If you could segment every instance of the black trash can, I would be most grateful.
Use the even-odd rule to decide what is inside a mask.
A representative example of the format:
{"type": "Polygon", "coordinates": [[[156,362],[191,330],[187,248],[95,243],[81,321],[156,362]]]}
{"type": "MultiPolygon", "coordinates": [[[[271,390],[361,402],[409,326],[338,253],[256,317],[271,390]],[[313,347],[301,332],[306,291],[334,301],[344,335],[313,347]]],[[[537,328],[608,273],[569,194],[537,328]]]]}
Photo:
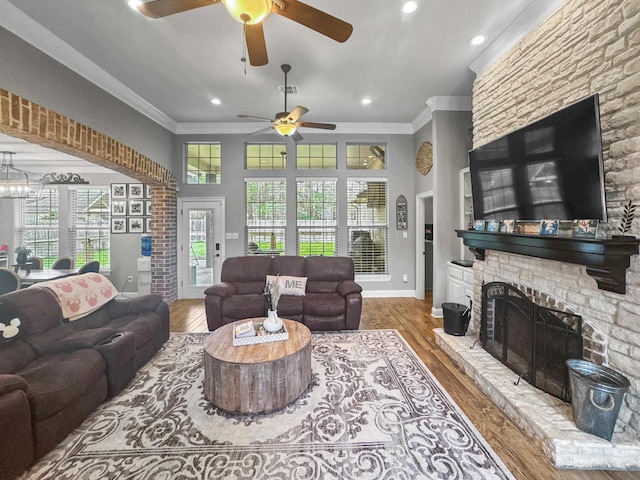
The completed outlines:
{"type": "Polygon", "coordinates": [[[443,310],[444,320],[444,329],[445,333],[456,336],[464,336],[466,333],[470,319],[471,313],[471,307],[462,304],[448,302],[441,305],[443,310]]]}
{"type": "Polygon", "coordinates": [[[568,359],[566,363],[569,373],[570,386],[572,398],[571,402],[574,421],[579,429],[610,441],[612,437],[618,414],[625,393],[630,385],[629,380],[621,374],[607,367],[589,361],[576,359],[568,359]]]}

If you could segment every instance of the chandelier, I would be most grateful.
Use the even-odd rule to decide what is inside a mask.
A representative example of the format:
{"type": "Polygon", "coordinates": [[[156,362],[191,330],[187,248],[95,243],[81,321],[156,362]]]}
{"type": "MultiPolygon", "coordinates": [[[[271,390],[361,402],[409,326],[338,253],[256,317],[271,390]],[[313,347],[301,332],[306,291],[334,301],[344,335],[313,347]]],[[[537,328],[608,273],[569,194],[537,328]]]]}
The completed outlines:
{"type": "Polygon", "coordinates": [[[28,173],[13,166],[13,158],[14,152],[2,151],[2,163],[0,167],[0,199],[18,199],[32,197],[36,196],[38,192],[35,187],[38,183],[30,182],[28,173]]]}

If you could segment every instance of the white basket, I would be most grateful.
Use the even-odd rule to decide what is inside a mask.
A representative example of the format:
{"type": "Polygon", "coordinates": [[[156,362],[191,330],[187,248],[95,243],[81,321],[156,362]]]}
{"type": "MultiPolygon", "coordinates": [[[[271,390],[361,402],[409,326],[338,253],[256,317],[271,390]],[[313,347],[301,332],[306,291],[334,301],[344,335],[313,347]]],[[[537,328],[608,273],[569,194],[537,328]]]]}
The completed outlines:
{"type": "MultiPolygon", "coordinates": [[[[233,342],[233,346],[238,346],[258,344],[271,342],[289,340],[289,334],[283,321],[283,327],[280,332],[272,333],[268,333],[264,335],[259,335],[247,337],[235,338],[235,329],[233,329],[234,334],[233,342]]],[[[253,327],[257,330],[262,326],[262,322],[255,322],[253,327]]]]}

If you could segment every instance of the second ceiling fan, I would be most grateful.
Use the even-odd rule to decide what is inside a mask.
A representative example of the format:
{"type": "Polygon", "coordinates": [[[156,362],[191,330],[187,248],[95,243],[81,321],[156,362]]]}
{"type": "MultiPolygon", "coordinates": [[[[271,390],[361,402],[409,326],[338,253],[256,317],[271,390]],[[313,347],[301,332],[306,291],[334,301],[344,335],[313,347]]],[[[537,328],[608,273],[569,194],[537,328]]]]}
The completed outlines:
{"type": "Polygon", "coordinates": [[[268,59],[262,22],[267,15],[272,12],[292,20],[339,42],[345,42],[350,36],[353,30],[352,25],[328,14],[296,0],[154,0],[141,4],[136,8],[143,14],[152,18],[159,18],[189,10],[219,3],[223,3],[231,15],[245,26],[245,38],[251,66],[261,66],[268,63],[268,59]]]}
{"type": "Polygon", "coordinates": [[[248,118],[271,122],[273,125],[253,133],[251,135],[265,132],[273,128],[279,134],[286,137],[289,136],[297,142],[303,138],[297,130],[298,127],[315,128],[329,130],[335,130],[336,124],[299,121],[300,118],[309,111],[306,107],[296,106],[291,112],[287,111],[287,92],[288,88],[287,79],[287,73],[291,70],[291,66],[287,64],[282,64],[281,68],[284,73],[285,80],[284,87],[284,111],[277,113],[273,119],[248,115],[237,115],[241,118],[248,118]]]}

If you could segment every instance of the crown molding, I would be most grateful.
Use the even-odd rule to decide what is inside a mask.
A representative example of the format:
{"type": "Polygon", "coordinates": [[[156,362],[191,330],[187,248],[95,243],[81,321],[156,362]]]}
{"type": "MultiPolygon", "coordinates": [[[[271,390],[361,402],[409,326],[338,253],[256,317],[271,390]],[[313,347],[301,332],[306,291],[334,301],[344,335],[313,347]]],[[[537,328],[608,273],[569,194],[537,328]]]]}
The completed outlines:
{"type": "Polygon", "coordinates": [[[468,96],[437,96],[430,98],[425,102],[427,106],[425,108],[414,120],[411,124],[414,134],[432,120],[434,110],[435,111],[472,111],[472,97],[468,96]]]}
{"type": "Polygon", "coordinates": [[[0,26],[9,31],[55,60],[86,79],[160,125],[173,132],[177,125],[175,121],[127,87],[119,81],[41,25],[32,19],[6,0],[0,0],[0,26]]]}
{"type": "MultiPolygon", "coordinates": [[[[269,124],[265,122],[212,122],[208,123],[178,123],[175,132],[177,134],[248,134],[256,132],[262,129],[268,128],[269,124]]],[[[346,123],[336,123],[336,129],[330,133],[335,134],[406,134],[411,135],[415,132],[411,124],[405,123],[346,123]]],[[[318,130],[311,131],[303,128],[302,132],[304,135],[323,132],[318,130]]]]}
{"type": "Polygon", "coordinates": [[[559,8],[563,4],[565,0],[534,0],[530,4],[514,21],[511,25],[504,30],[468,67],[477,75],[481,74],[516,45],[521,39],[559,8]]]}

